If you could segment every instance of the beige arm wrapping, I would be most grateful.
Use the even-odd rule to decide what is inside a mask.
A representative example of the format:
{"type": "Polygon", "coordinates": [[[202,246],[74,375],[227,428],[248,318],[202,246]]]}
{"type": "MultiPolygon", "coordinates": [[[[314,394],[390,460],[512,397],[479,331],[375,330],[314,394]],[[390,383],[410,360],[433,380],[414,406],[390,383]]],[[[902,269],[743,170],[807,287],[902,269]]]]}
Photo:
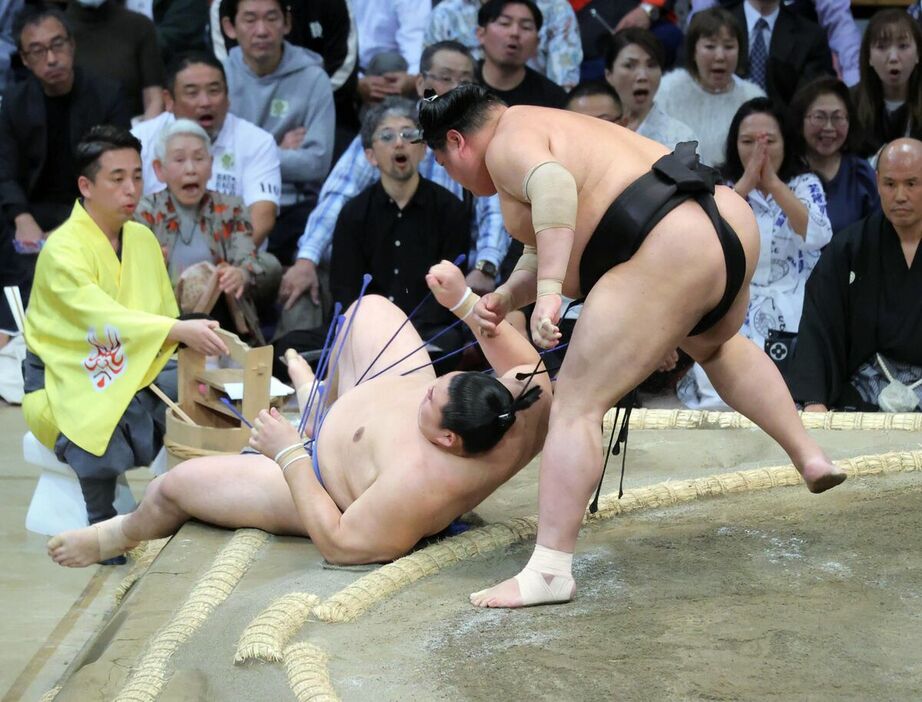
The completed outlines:
{"type": "Polygon", "coordinates": [[[536,235],[543,230],[553,228],[565,228],[575,231],[578,201],[576,182],[572,175],[563,165],[556,161],[546,161],[532,168],[524,178],[522,189],[527,201],[531,203],[533,229],[536,235]]]}
{"type": "Polygon", "coordinates": [[[530,245],[524,245],[522,254],[518,260],[512,272],[515,272],[519,270],[524,270],[532,273],[537,274],[538,266],[537,247],[530,245]]]}

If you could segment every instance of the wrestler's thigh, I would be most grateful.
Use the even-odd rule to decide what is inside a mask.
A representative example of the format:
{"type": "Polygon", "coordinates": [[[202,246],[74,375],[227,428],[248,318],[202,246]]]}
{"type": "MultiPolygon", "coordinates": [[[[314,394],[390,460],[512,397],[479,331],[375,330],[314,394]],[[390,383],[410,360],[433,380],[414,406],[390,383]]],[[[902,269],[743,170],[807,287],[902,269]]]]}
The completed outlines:
{"type": "Polygon", "coordinates": [[[739,293],[727,313],[711,328],[700,334],[688,337],[681,342],[680,347],[685,352],[694,360],[699,363],[707,360],[718,350],[720,346],[739,332],[745,319],[749,301],[749,291],[748,286],[744,286],[739,293]]]}
{"type": "MultiPolygon", "coordinates": [[[[366,380],[377,373],[396,374],[427,364],[430,360],[419,334],[410,322],[405,323],[408,315],[390,301],[380,295],[367,295],[359,303],[353,303],[346,315],[347,324],[351,314],[356,313],[352,329],[345,341],[336,371],[339,394],[354,386],[364,374],[366,380]],[[390,341],[399,328],[397,336],[390,341]]],[[[431,366],[417,372],[435,377],[431,366]]],[[[335,359],[339,347],[333,351],[335,359]]],[[[432,300],[426,304],[438,304],[432,300]]]]}
{"type": "Polygon", "coordinates": [[[270,533],[307,536],[292,498],[291,493],[278,465],[262,455],[245,454],[197,458],[181,463],[164,475],[159,489],[166,498],[192,517],[205,522],[228,528],[252,527],[261,529],[270,533]]]}
{"type": "Polygon", "coordinates": [[[699,312],[688,301],[700,298],[705,288],[703,281],[692,287],[679,276],[678,284],[663,284],[662,267],[644,257],[636,257],[608,271],[593,287],[585,301],[556,384],[553,411],[557,415],[600,416],[624,395],[639,384],[655,370],[667,353],[675,349],[693,325],[699,312]]]}

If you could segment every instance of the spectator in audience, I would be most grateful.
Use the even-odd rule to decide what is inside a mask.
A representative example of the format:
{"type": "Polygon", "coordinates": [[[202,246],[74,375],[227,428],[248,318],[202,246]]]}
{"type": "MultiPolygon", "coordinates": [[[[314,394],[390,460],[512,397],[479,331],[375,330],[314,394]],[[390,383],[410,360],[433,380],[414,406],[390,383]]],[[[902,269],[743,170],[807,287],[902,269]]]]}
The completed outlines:
{"type": "Polygon", "coordinates": [[[200,0],[153,0],[151,9],[152,17],[164,67],[185,53],[205,51],[208,26],[208,6],[200,0]]]}
{"type": "MultiPolygon", "coordinates": [[[[259,343],[264,343],[258,323],[254,299],[271,300],[276,293],[281,275],[281,265],[271,253],[255,250],[252,238],[252,226],[240,197],[206,189],[212,170],[211,140],[199,124],[187,119],[178,119],[162,130],[157,141],[153,166],[158,179],[167,186],[165,190],[143,197],[133,218],[151,229],[162,247],[170,279],[177,293],[181,277],[186,270],[202,262],[209,262],[216,267],[219,290],[236,299],[250,328],[239,331],[250,332],[259,343]]],[[[219,300],[217,313],[212,313],[226,328],[231,328],[231,319],[225,305],[219,300]]],[[[186,308],[178,297],[181,312],[188,313],[196,310],[186,308]]]]}
{"type": "Polygon", "coordinates": [[[514,106],[520,104],[562,108],[566,100],[566,92],[559,86],[525,64],[536,52],[539,31],[543,21],[541,12],[532,0],[488,0],[478,11],[477,37],[483,49],[484,59],[476,66],[477,80],[497,94],[507,105],[514,106]]]}
{"type": "Polygon", "coordinates": [[[724,163],[726,139],[730,123],[741,105],[751,99],[765,96],[764,91],[757,85],[736,75],[739,57],[739,46],[745,42],[742,29],[731,13],[718,6],[697,14],[689,25],[685,47],[685,69],[676,69],[663,77],[657,97],[657,105],[668,115],[681,115],[682,121],[692,129],[698,141],[698,152],[702,162],[717,167],[724,163]]]}
{"type": "Polygon", "coordinates": [[[9,0],[0,7],[0,95],[2,95],[7,85],[12,83],[11,77],[12,73],[11,60],[17,49],[17,38],[14,33],[14,27],[15,19],[23,7],[23,0],[9,0]]]}
{"type": "Polygon", "coordinates": [[[861,46],[861,81],[855,89],[855,104],[857,115],[867,141],[867,151],[876,152],[884,144],[896,138],[908,136],[922,138],[922,71],[919,67],[919,51],[922,44],[922,29],[904,12],[894,9],[880,11],[871,18],[864,34],[861,46]]]}
{"type": "Polygon", "coordinates": [[[655,102],[665,60],[662,45],[650,32],[637,28],[628,28],[618,32],[612,37],[606,50],[606,80],[618,93],[623,108],[622,125],[673,150],[677,143],[696,140],[696,136],[687,125],[664,112],[655,102]]]}
{"type": "MultiPolygon", "coordinates": [[[[583,60],[579,28],[572,8],[567,0],[535,0],[543,20],[539,29],[537,51],[529,60],[528,65],[565,89],[570,89],[580,81],[580,66],[583,60]]],[[[427,46],[444,40],[453,40],[465,44],[477,61],[484,58],[483,49],[478,37],[478,14],[485,0],[442,0],[432,9],[423,44],[427,46]]]]}
{"type": "MultiPolygon", "coordinates": [[[[30,74],[26,80],[9,86],[0,106],[0,282],[4,285],[18,285],[27,303],[35,262],[35,255],[48,234],[68,217],[79,194],[73,151],[81,135],[94,124],[109,123],[127,128],[130,118],[123,92],[118,84],[74,66],[74,41],[66,18],[59,10],[26,8],[17,17],[14,32],[20,54],[30,74]]],[[[15,329],[7,304],[0,304],[0,329],[15,329]]]]}
{"type": "Polygon", "coordinates": [[[134,466],[149,465],[159,450],[164,432],[164,406],[148,387],[153,381],[168,395],[176,396],[175,364],[168,363],[178,341],[206,354],[227,353],[226,347],[214,331],[218,323],[203,319],[176,321],[177,310],[158,242],[147,228],[130,220],[142,192],[140,144],[128,131],[110,126],[94,127],[77,146],[75,155],[81,201],[40,253],[33,293],[26,315],[25,332],[27,347],[23,412],[26,424],[39,440],[75,471],[81,485],[90,525],[115,516],[114,500],[117,477],[134,466]]]}
{"type": "MultiPolygon", "coordinates": [[[[793,0],[784,3],[785,8],[811,23],[819,24],[825,31],[836,71],[848,86],[855,86],[860,79],[859,66],[859,52],[862,36],[852,13],[850,0],[793,0]]],[[[689,23],[697,13],[719,4],[728,8],[736,4],[737,0],[691,0],[691,12],[688,17],[689,23]]]]}
{"type": "Polygon", "coordinates": [[[282,180],[279,216],[269,238],[268,248],[285,266],[292,263],[297,243],[331,164],[335,125],[332,89],[319,55],[306,49],[289,44],[283,37],[290,27],[289,17],[282,0],[229,0],[228,7],[231,17],[223,19],[224,31],[240,44],[230,51],[226,65],[229,94],[236,115],[252,122],[272,134],[277,144],[282,180]]]}
{"type": "Polygon", "coordinates": [[[676,23],[675,0],[598,0],[571,0],[571,4],[576,10],[583,50],[583,62],[581,68],[582,81],[603,79],[605,67],[605,49],[612,34],[623,29],[634,27],[649,30],[662,44],[665,54],[665,67],[670,68],[675,64],[678,51],[683,39],[683,33],[676,23]]]}
{"type": "MultiPolygon", "coordinates": [[[[368,162],[380,172],[380,179],[365,189],[343,206],[334,231],[331,260],[330,286],[333,299],[347,308],[359,296],[363,274],[370,273],[373,278],[366,292],[381,294],[409,315],[429,292],[425,279],[430,267],[443,260],[452,261],[467,251],[470,243],[469,215],[463,203],[446,189],[420,176],[418,166],[427,149],[420,139],[414,102],[401,98],[390,98],[368,109],[364,117],[360,136],[368,162]]],[[[441,352],[453,352],[463,344],[464,336],[460,327],[446,331],[456,320],[451,312],[438,304],[426,304],[410,320],[424,341],[443,331],[435,342],[441,352]]]]}
{"type": "Polygon", "coordinates": [[[827,210],[834,234],[878,209],[879,203],[875,174],[867,160],[858,154],[862,140],[849,90],[843,82],[831,77],[821,77],[801,88],[795,95],[790,108],[791,121],[795,132],[794,138],[796,151],[806,160],[812,171],[820,177],[826,194],[827,210]]]}
{"type": "Polygon", "coordinates": [[[743,76],[760,86],[773,101],[782,106],[788,105],[798,87],[822,75],[835,75],[828,41],[823,31],[816,23],[796,14],[778,0],[739,0],[726,6],[741,26],[746,28],[740,51],[747,59],[743,76]]]}
{"type": "Polygon", "coordinates": [[[922,392],[922,333],[922,257],[918,251],[922,227],[922,141],[901,138],[885,146],[878,160],[877,179],[882,209],[841,232],[825,250],[807,285],[798,343],[786,377],[794,398],[806,411],[851,410],[918,411],[922,392]]]}
{"type": "MultiPolygon", "coordinates": [[[[346,0],[287,0],[285,4],[291,15],[291,30],[286,36],[286,42],[311,50],[321,56],[333,90],[337,129],[337,142],[334,148],[334,156],[339,155],[359,129],[355,100],[358,74],[358,48],[357,31],[346,0]]],[[[211,37],[215,56],[223,61],[227,58],[227,52],[236,45],[236,41],[226,36],[221,29],[222,17],[228,17],[228,0],[215,0],[210,7],[211,37]]]]}
{"type": "MultiPolygon", "coordinates": [[[[294,329],[308,329],[322,324],[321,283],[318,268],[328,254],[337,218],[345,202],[375,182],[380,176],[378,170],[367,161],[360,139],[356,137],[335,165],[322,188],[317,206],[308,219],[305,231],[299,242],[298,256],[293,266],[284,274],[279,295],[285,306],[276,338],[294,329]]],[[[480,294],[492,291],[495,285],[495,277],[509,247],[510,237],[503,227],[497,197],[474,197],[449,176],[436,161],[432,150],[427,150],[418,168],[421,176],[446,188],[462,201],[473,214],[471,218],[471,238],[472,250],[467,283],[480,294]]],[[[474,74],[474,62],[466,47],[455,41],[445,41],[426,47],[420,59],[420,74],[417,81],[417,90],[420,98],[427,89],[442,95],[461,83],[471,82],[474,74]]]]}
{"type": "Polygon", "coordinates": [[[164,71],[155,28],[151,20],[138,13],[126,9],[113,0],[72,0],[67,7],[67,16],[72,22],[77,47],[76,64],[93,72],[120,81],[126,93],[131,114],[147,120],[159,115],[164,109],[163,97],[164,71]]]}
{"type": "Polygon", "coordinates": [[[143,143],[142,158],[144,170],[144,194],[162,191],[166,186],[158,180],[153,170],[154,150],[160,131],[179,117],[199,122],[212,140],[213,169],[207,188],[226,194],[242,197],[248,209],[253,229],[254,244],[259,248],[275,224],[281,186],[278,150],[272,135],[254,124],[229,112],[228,88],[222,63],[207,54],[189,54],[180,58],[168,71],[164,96],[168,110],[155,119],[136,125],[132,131],[143,143]]]}
{"type": "Polygon", "coordinates": [[[355,18],[358,36],[360,70],[364,71],[376,55],[396,50],[408,64],[408,71],[391,73],[385,76],[373,76],[363,75],[358,81],[358,93],[364,103],[377,102],[391,95],[412,94],[415,89],[415,77],[419,70],[420,56],[424,46],[423,36],[431,9],[431,3],[417,0],[391,0],[385,3],[378,0],[351,0],[350,6],[355,18]]]}
{"type": "MultiPolygon", "coordinates": [[[[767,98],[756,98],[742,105],[730,125],[726,149],[727,159],[722,173],[728,182],[752,206],[760,231],[761,245],[759,258],[750,285],[750,300],[746,317],[740,333],[762,348],[773,333],[796,334],[802,311],[805,284],[819,257],[820,251],[832,238],[832,230],[826,211],[825,193],[817,176],[805,170],[793,147],[783,112],[767,98]]],[[[676,388],[680,399],[691,409],[710,409],[725,407],[700,365],[696,363],[676,388]]]]}
{"type": "Polygon", "coordinates": [[[568,93],[565,109],[612,122],[617,123],[622,119],[622,107],[618,95],[608,83],[601,81],[588,81],[578,85],[568,93]]]}

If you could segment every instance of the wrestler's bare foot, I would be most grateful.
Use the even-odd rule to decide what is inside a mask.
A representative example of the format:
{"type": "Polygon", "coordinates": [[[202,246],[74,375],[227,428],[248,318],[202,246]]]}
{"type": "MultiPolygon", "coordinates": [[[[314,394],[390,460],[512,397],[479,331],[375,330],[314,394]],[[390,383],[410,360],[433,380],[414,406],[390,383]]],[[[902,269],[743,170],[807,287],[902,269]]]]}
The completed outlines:
{"type": "Polygon", "coordinates": [[[61,533],[51,538],[47,545],[48,554],[58,564],[67,567],[85,567],[112,558],[128,551],[139,543],[127,538],[122,529],[122,523],[126,515],[119,515],[111,519],[86,527],[61,533]]]}
{"type": "Polygon", "coordinates": [[[840,484],[846,480],[847,474],[823,456],[807,461],[800,472],[810,492],[815,493],[820,493],[830,489],[840,484]]]}
{"type": "Polygon", "coordinates": [[[542,604],[567,602],[572,599],[576,589],[572,574],[572,553],[551,549],[537,544],[529,562],[520,573],[498,585],[472,594],[469,601],[476,606],[493,608],[497,607],[514,608],[542,604]]]}
{"type": "MultiPolygon", "coordinates": [[[[284,355],[287,365],[288,374],[296,390],[299,412],[303,413],[304,408],[308,401],[315,378],[313,370],[304,358],[293,349],[288,348],[284,355]]],[[[315,399],[314,407],[305,424],[305,434],[310,438],[313,427],[314,415],[321,403],[315,399]]]]}
{"type": "Polygon", "coordinates": [[[287,368],[289,376],[294,386],[299,393],[299,406],[300,404],[300,391],[303,386],[307,386],[308,389],[313,382],[315,375],[311,367],[303,357],[293,349],[290,348],[285,351],[284,357],[287,364],[287,368]]]}

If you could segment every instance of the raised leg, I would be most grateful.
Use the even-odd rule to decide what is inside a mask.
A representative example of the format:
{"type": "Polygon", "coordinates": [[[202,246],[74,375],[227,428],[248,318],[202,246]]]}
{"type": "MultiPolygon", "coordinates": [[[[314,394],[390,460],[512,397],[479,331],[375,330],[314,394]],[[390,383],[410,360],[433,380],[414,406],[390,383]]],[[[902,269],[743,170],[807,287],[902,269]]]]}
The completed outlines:
{"type": "Polygon", "coordinates": [[[709,355],[702,355],[702,350],[707,348],[707,340],[692,340],[683,347],[701,364],[721,398],[729,405],[751,420],[782,446],[803,478],[809,490],[814,493],[819,493],[836,486],[846,480],[846,475],[828,459],[823,451],[805,429],[786,385],[776,366],[766,354],[748,339],[738,334],[721,344],[709,355]]]}
{"type": "Polygon", "coordinates": [[[295,507],[289,488],[276,464],[263,456],[241,455],[200,458],[185,462],[151,482],[141,503],[135,512],[114,518],[86,528],[69,531],[55,536],[48,543],[48,553],[58,564],[70,567],[84,567],[128,550],[140,541],[171,536],[190,518],[229,528],[253,527],[277,534],[308,536],[295,507]]]}

